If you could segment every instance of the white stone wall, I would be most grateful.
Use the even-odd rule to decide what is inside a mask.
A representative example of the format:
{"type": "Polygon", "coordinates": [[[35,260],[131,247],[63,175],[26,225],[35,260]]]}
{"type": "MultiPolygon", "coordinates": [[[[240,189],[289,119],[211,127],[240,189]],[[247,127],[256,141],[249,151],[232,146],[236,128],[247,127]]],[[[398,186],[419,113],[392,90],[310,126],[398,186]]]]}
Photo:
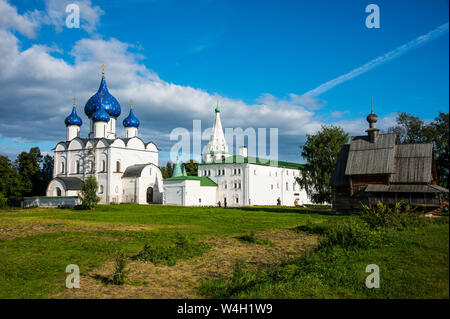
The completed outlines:
{"type": "Polygon", "coordinates": [[[218,184],[218,195],[217,200],[223,204],[226,197],[228,206],[270,205],[277,205],[277,199],[279,198],[282,206],[294,206],[296,202],[299,205],[310,203],[305,191],[300,189],[300,186],[296,183],[296,179],[299,175],[299,171],[295,169],[291,169],[244,163],[232,163],[228,164],[199,165],[199,176],[208,176],[218,184]]]}
{"type": "Polygon", "coordinates": [[[201,186],[199,180],[176,180],[172,181],[165,181],[164,185],[165,193],[165,204],[173,205],[188,206],[216,206],[217,187],[213,186],[201,186]]]}
{"type": "Polygon", "coordinates": [[[80,204],[80,202],[77,196],[72,196],[70,197],[40,197],[26,198],[25,197],[23,206],[26,208],[29,207],[69,207],[71,208],[79,204],[80,204]]]}

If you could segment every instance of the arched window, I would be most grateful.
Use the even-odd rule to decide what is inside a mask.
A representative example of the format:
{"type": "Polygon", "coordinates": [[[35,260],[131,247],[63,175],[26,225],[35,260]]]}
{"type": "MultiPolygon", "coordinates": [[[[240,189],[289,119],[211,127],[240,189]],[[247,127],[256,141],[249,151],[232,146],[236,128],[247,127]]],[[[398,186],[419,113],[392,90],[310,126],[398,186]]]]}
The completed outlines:
{"type": "Polygon", "coordinates": [[[79,174],[80,174],[81,169],[80,168],[80,162],[78,159],[76,162],[76,173],[79,174]]]}
{"type": "Polygon", "coordinates": [[[65,166],[64,162],[61,162],[61,173],[64,173],[65,171],[65,166]]]}
{"type": "Polygon", "coordinates": [[[286,183],[286,189],[288,192],[289,189],[289,185],[287,181],[286,183]]]}
{"type": "Polygon", "coordinates": [[[102,160],[102,172],[106,172],[106,161],[104,160],[102,160]]]}
{"type": "Polygon", "coordinates": [[[103,194],[104,190],[104,189],[103,185],[100,185],[99,190],[99,194],[103,194]]]}
{"type": "Polygon", "coordinates": [[[56,196],[59,196],[57,197],[61,196],[61,189],[58,187],[56,187],[56,196]]]}
{"type": "Polygon", "coordinates": [[[117,161],[116,164],[116,172],[120,172],[121,170],[120,161],[117,161]]]}

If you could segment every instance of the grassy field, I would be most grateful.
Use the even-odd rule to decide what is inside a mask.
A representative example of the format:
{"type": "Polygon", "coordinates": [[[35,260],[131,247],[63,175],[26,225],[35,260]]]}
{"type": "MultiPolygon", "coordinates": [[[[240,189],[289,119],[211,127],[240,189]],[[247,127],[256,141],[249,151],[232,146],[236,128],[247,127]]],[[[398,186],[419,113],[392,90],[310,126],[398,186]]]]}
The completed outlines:
{"type": "Polygon", "coordinates": [[[197,298],[201,297],[246,298],[449,298],[448,262],[449,238],[448,216],[419,227],[412,227],[401,231],[389,230],[383,233],[383,243],[369,247],[342,247],[338,245],[325,248],[318,248],[322,235],[297,227],[301,225],[334,225],[357,217],[331,215],[330,211],[272,207],[257,207],[238,209],[198,208],[128,205],[99,206],[95,211],[85,211],[54,209],[17,209],[0,211],[0,298],[197,298]],[[109,283],[114,269],[114,259],[120,251],[129,259],[127,266],[128,274],[124,285],[117,286],[109,283]],[[78,264],[81,271],[81,289],[65,289],[65,269],[68,264],[78,264]],[[375,263],[380,266],[381,288],[368,290],[365,285],[365,266],[375,263]],[[189,240],[189,245],[179,244],[180,238],[189,240]]]}

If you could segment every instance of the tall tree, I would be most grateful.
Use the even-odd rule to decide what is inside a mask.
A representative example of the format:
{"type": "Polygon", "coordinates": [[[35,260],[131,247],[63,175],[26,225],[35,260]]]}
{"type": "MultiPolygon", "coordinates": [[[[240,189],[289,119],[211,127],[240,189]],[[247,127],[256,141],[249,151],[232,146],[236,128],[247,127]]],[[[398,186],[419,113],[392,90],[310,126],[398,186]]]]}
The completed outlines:
{"type": "Polygon", "coordinates": [[[8,158],[4,156],[0,156],[0,193],[6,200],[9,205],[19,205],[23,195],[23,190],[22,177],[18,173],[15,167],[8,158]]]}
{"type": "Polygon", "coordinates": [[[172,176],[174,167],[171,162],[167,162],[166,165],[167,166],[163,166],[160,168],[162,173],[163,178],[168,178],[172,176]]]}
{"type": "Polygon", "coordinates": [[[38,147],[32,147],[29,152],[23,152],[19,154],[16,161],[16,165],[18,172],[21,176],[24,189],[23,196],[27,196],[36,195],[39,193],[40,181],[40,163],[42,156],[38,147]]]}
{"type": "Polygon", "coordinates": [[[436,160],[437,180],[438,184],[444,187],[448,188],[449,170],[449,113],[439,112],[439,116],[432,122],[426,127],[426,132],[428,140],[433,142],[435,159],[436,160]]]}
{"type": "Polygon", "coordinates": [[[186,169],[188,177],[189,176],[197,176],[198,174],[198,162],[195,161],[191,159],[189,162],[187,162],[183,163],[184,168],[186,169]]]}
{"type": "Polygon", "coordinates": [[[47,155],[43,156],[42,158],[40,172],[40,183],[38,191],[38,195],[45,195],[47,187],[51,180],[53,176],[53,172],[54,162],[53,156],[51,156],[47,154],[47,155]]]}
{"type": "Polygon", "coordinates": [[[408,113],[402,112],[398,114],[396,119],[397,125],[388,129],[388,132],[397,134],[397,143],[401,144],[406,143],[422,143],[427,142],[427,137],[425,133],[425,127],[424,123],[420,118],[408,113]]]}
{"type": "Polygon", "coordinates": [[[302,151],[301,155],[305,158],[307,162],[301,171],[301,175],[297,180],[300,185],[305,189],[308,195],[314,203],[318,203],[331,202],[331,190],[329,186],[330,179],[334,170],[341,147],[348,142],[349,135],[341,128],[336,126],[327,126],[323,125],[320,132],[312,135],[307,134],[306,143],[300,147],[302,151]]]}

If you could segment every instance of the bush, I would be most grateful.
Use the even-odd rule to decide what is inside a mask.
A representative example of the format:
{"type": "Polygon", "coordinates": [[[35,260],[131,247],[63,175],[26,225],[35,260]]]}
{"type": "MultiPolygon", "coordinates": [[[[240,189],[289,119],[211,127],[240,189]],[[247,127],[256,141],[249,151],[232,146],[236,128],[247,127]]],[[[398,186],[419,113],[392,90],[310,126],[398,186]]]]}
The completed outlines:
{"type": "Polygon", "coordinates": [[[415,209],[410,206],[411,205],[406,205],[401,202],[396,203],[394,207],[392,208],[379,202],[378,202],[376,206],[368,207],[370,206],[362,205],[363,209],[361,214],[361,218],[369,225],[371,229],[386,228],[402,229],[410,225],[423,223],[415,213],[415,209]]]}
{"type": "Polygon", "coordinates": [[[371,231],[367,225],[367,224],[360,222],[355,219],[351,219],[345,222],[336,224],[334,227],[330,228],[326,231],[325,235],[321,242],[319,247],[330,247],[334,245],[343,247],[344,248],[353,247],[366,248],[372,246],[376,246],[379,242],[379,235],[375,231],[371,231]]]}
{"type": "Polygon", "coordinates": [[[170,246],[153,246],[146,244],[141,252],[138,253],[133,259],[143,261],[148,261],[154,263],[154,264],[165,263],[170,266],[175,265],[178,259],[186,259],[201,255],[210,247],[207,243],[195,243],[191,241],[184,235],[178,233],[175,240],[174,245],[170,246]]]}
{"type": "Polygon", "coordinates": [[[82,182],[81,190],[80,191],[79,196],[82,202],[82,205],[83,209],[94,209],[100,200],[100,199],[97,195],[98,184],[96,179],[95,177],[91,175],[92,176],[88,176],[84,182],[82,182]]]}
{"type": "Polygon", "coordinates": [[[115,261],[113,278],[112,279],[112,283],[116,285],[123,285],[125,282],[126,277],[128,273],[129,272],[125,270],[125,268],[127,264],[127,259],[124,253],[120,252],[116,257],[115,261]]]}
{"type": "Polygon", "coordinates": [[[256,236],[254,232],[250,232],[250,234],[246,234],[241,236],[235,237],[237,239],[241,241],[241,242],[257,244],[262,245],[274,246],[274,245],[271,241],[267,240],[261,239],[257,237],[256,236]]]}

